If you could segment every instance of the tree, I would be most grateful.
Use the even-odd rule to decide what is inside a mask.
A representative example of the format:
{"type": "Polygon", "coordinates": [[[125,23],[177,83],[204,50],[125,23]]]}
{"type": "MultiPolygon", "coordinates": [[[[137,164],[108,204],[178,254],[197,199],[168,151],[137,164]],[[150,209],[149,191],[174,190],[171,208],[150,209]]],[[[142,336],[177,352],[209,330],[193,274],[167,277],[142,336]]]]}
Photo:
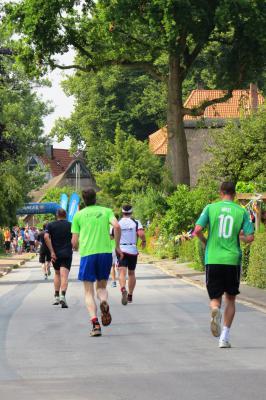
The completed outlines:
{"type": "Polygon", "coordinates": [[[265,190],[266,186],[265,178],[266,168],[266,109],[262,108],[257,113],[241,118],[239,122],[231,122],[223,129],[216,130],[211,134],[212,138],[212,145],[208,147],[208,151],[211,155],[211,160],[204,166],[202,174],[202,178],[208,180],[212,177],[217,180],[228,179],[237,183],[238,181],[245,182],[249,182],[253,181],[256,185],[256,190],[265,190]]]}
{"type": "Polygon", "coordinates": [[[120,209],[122,202],[131,202],[133,195],[145,190],[148,186],[159,189],[163,183],[167,187],[167,174],[160,160],[150,152],[147,144],[140,141],[122,131],[119,126],[116,128],[115,141],[113,148],[111,162],[112,167],[110,171],[106,171],[96,174],[96,180],[97,184],[101,189],[99,196],[105,205],[113,206],[120,209]]]}
{"type": "MultiPolygon", "coordinates": [[[[40,171],[32,172],[27,172],[27,162],[30,155],[40,153],[45,142],[42,129],[43,125],[42,119],[49,111],[48,107],[39,99],[33,89],[33,82],[28,79],[20,66],[14,60],[11,54],[4,52],[0,57],[0,143],[1,147],[0,160],[0,185],[1,189],[0,198],[0,225],[8,225],[15,222],[16,218],[16,210],[20,206],[27,200],[27,195],[30,190],[37,187],[44,182],[44,175],[40,171]]],[[[8,48],[9,43],[2,39],[0,34],[0,47],[4,48],[8,48]]]]}
{"type": "Polygon", "coordinates": [[[62,141],[65,135],[71,138],[73,149],[80,147],[81,142],[87,157],[88,164],[92,172],[101,171],[110,168],[111,145],[114,141],[115,128],[118,123],[123,130],[139,139],[145,139],[147,135],[157,129],[161,124],[166,122],[164,118],[165,101],[166,99],[164,87],[161,83],[156,82],[146,74],[135,71],[126,71],[118,67],[110,67],[97,72],[83,73],[78,72],[64,81],[63,86],[67,94],[75,97],[75,107],[70,118],[63,118],[58,120],[53,129],[53,133],[62,141]]]}
{"type": "Polygon", "coordinates": [[[16,4],[7,5],[6,11],[17,31],[23,34],[23,39],[21,57],[30,65],[41,66],[44,70],[48,65],[65,69],[74,68],[84,71],[96,71],[104,67],[119,65],[131,70],[147,71],[154,79],[164,82],[168,88],[167,122],[168,128],[168,162],[171,167],[175,183],[189,183],[188,153],[183,121],[185,115],[202,115],[206,107],[214,103],[226,101],[232,94],[232,90],[260,77],[265,67],[266,49],[265,35],[266,7],[264,0],[168,0],[112,0],[84,1],[81,7],[75,7],[81,2],[73,0],[54,0],[50,2],[35,0],[24,0],[16,4]],[[217,83],[217,87],[225,89],[223,98],[207,101],[191,110],[183,107],[182,93],[184,81],[190,75],[203,53],[209,62],[209,68],[214,72],[213,81],[217,83]],[[70,66],[57,65],[54,54],[64,52],[72,45],[78,52],[75,64],[70,66]]]}

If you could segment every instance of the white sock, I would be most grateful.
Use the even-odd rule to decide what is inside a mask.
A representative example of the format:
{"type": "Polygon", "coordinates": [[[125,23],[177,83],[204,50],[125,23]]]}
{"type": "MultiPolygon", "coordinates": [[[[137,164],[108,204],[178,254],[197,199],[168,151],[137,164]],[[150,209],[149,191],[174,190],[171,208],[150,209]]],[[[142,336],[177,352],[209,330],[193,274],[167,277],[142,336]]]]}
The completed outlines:
{"type": "Polygon", "coordinates": [[[225,326],[224,326],[222,330],[221,336],[220,337],[220,341],[224,341],[228,342],[229,340],[229,338],[230,328],[229,328],[225,326]]]}

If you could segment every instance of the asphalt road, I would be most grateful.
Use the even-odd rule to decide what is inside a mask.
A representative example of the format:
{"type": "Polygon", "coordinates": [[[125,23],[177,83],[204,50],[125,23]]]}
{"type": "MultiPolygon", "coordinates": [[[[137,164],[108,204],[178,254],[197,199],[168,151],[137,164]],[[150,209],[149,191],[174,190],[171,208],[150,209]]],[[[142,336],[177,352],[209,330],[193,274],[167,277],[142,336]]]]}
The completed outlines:
{"type": "Polygon", "coordinates": [[[0,280],[0,400],[6,400],[151,400],[221,400],[266,400],[266,314],[242,305],[237,306],[238,312],[232,332],[232,349],[218,349],[217,340],[209,333],[209,321],[208,300],[205,291],[167,275],[152,266],[138,265],[138,280],[134,303],[125,307],[120,304],[120,294],[118,289],[109,289],[113,324],[104,330],[104,336],[100,338],[89,338],[88,316],[83,301],[82,285],[76,280],[78,261],[76,257],[71,274],[68,294],[69,310],[52,306],[53,289],[52,282],[43,281],[37,262],[27,263],[28,268],[17,269],[0,280]]]}

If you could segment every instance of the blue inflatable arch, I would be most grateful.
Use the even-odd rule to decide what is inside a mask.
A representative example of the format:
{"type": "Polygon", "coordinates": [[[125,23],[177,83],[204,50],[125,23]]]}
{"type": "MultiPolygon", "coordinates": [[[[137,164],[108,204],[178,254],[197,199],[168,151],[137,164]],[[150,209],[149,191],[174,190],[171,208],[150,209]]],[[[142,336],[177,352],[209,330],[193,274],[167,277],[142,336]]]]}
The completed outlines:
{"type": "Polygon", "coordinates": [[[55,215],[57,210],[60,208],[60,205],[54,202],[47,202],[45,203],[29,203],[25,204],[22,208],[18,209],[16,213],[18,215],[23,215],[42,214],[53,214],[55,215]]]}

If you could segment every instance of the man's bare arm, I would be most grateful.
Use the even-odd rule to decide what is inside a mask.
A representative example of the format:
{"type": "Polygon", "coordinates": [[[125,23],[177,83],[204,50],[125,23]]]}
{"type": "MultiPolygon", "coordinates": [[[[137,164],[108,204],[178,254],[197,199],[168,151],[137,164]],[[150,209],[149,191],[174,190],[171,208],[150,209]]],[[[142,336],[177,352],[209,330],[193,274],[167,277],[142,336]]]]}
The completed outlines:
{"type": "Polygon", "coordinates": [[[51,254],[51,257],[54,262],[56,259],[57,258],[52,245],[51,239],[49,233],[46,232],[44,235],[44,239],[47,246],[51,254]]]}
{"type": "Polygon", "coordinates": [[[72,247],[74,250],[78,250],[79,244],[79,235],[80,234],[74,233],[73,232],[72,237],[71,244],[72,242],[72,247]]]}
{"type": "Polygon", "coordinates": [[[242,231],[239,236],[239,239],[243,242],[247,244],[253,242],[254,240],[254,234],[249,235],[245,235],[242,231]]]}
{"type": "Polygon", "coordinates": [[[146,238],[144,229],[139,229],[137,233],[139,238],[141,239],[141,245],[143,249],[146,247],[146,238]]]}
{"type": "Polygon", "coordinates": [[[114,218],[111,223],[114,229],[114,237],[116,245],[116,250],[117,254],[121,257],[123,257],[123,254],[120,248],[121,229],[121,228],[116,218],[114,218]]]}
{"type": "Polygon", "coordinates": [[[206,246],[207,240],[203,233],[203,229],[204,229],[202,226],[198,225],[196,225],[194,230],[194,234],[197,236],[204,246],[206,246]]]}

